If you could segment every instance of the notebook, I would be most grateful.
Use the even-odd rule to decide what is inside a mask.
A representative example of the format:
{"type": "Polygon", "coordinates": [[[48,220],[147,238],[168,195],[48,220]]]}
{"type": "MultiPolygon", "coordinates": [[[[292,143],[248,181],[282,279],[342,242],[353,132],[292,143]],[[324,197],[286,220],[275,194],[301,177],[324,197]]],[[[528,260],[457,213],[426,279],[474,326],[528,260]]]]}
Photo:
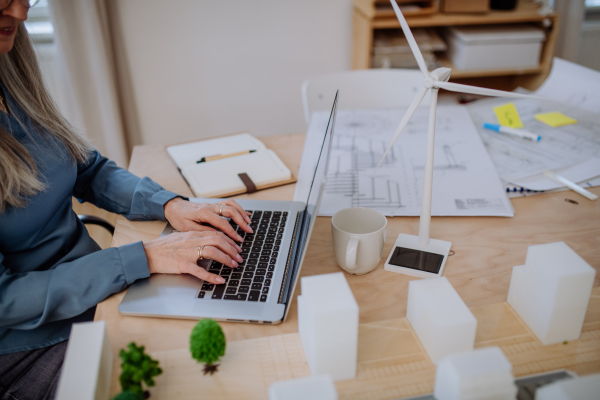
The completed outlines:
{"type": "Polygon", "coordinates": [[[273,151],[268,149],[261,141],[249,133],[245,132],[240,134],[166,147],[167,151],[176,164],[182,175],[194,193],[196,197],[225,197],[293,182],[296,180],[291,172],[273,151]],[[252,152],[219,159],[211,161],[200,161],[215,156],[224,156],[250,150],[252,152]]]}

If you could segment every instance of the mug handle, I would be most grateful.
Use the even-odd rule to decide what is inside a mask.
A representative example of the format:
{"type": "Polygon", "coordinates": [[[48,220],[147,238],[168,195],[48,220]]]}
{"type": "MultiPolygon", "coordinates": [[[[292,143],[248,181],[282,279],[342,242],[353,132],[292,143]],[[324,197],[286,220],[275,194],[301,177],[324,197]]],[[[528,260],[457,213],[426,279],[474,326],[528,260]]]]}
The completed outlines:
{"type": "Polygon", "coordinates": [[[354,271],[356,268],[356,262],[357,250],[360,238],[357,236],[351,236],[348,242],[346,253],[346,268],[350,271],[354,271]]]}

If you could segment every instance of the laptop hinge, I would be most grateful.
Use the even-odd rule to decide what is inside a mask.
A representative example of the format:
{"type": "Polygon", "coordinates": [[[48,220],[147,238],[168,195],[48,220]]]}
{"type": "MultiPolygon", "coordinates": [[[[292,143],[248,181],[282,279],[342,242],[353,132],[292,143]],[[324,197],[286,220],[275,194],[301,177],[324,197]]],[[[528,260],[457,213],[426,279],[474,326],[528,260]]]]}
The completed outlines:
{"type": "Polygon", "coordinates": [[[279,296],[278,303],[279,304],[283,303],[285,294],[287,290],[288,284],[288,277],[291,265],[297,251],[297,236],[299,224],[300,217],[302,213],[298,212],[291,242],[292,246],[291,250],[288,254],[281,287],[279,296]]]}

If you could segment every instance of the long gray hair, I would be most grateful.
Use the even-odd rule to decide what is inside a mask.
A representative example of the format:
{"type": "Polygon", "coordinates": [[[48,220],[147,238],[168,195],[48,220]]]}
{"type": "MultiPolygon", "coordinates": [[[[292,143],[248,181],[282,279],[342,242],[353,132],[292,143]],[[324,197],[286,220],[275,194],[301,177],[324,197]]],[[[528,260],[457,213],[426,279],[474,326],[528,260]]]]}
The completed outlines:
{"type": "MultiPolygon", "coordinates": [[[[5,54],[0,55],[0,79],[6,89],[23,109],[41,135],[46,135],[47,139],[54,138],[64,143],[73,162],[85,162],[88,158],[92,147],[87,141],[75,132],[71,126],[61,115],[45,88],[35,53],[29,37],[22,22],[18,27],[12,50],[5,54]]],[[[45,185],[40,179],[37,166],[26,148],[0,126],[0,213],[4,212],[7,206],[22,207],[26,205],[26,197],[34,195],[44,189],[45,185]]]]}

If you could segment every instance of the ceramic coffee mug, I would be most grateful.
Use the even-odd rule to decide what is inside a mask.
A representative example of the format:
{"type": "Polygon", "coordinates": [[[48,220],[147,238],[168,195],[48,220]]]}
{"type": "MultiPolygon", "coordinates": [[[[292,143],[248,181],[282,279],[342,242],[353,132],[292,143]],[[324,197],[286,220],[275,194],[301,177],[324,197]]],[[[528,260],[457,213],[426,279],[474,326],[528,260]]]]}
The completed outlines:
{"type": "Polygon", "coordinates": [[[386,235],[387,218],[379,212],[368,208],[354,207],[338,211],[332,218],[332,229],[333,243],[336,260],[339,266],[349,273],[359,275],[366,274],[375,268],[381,259],[386,235]]]}

